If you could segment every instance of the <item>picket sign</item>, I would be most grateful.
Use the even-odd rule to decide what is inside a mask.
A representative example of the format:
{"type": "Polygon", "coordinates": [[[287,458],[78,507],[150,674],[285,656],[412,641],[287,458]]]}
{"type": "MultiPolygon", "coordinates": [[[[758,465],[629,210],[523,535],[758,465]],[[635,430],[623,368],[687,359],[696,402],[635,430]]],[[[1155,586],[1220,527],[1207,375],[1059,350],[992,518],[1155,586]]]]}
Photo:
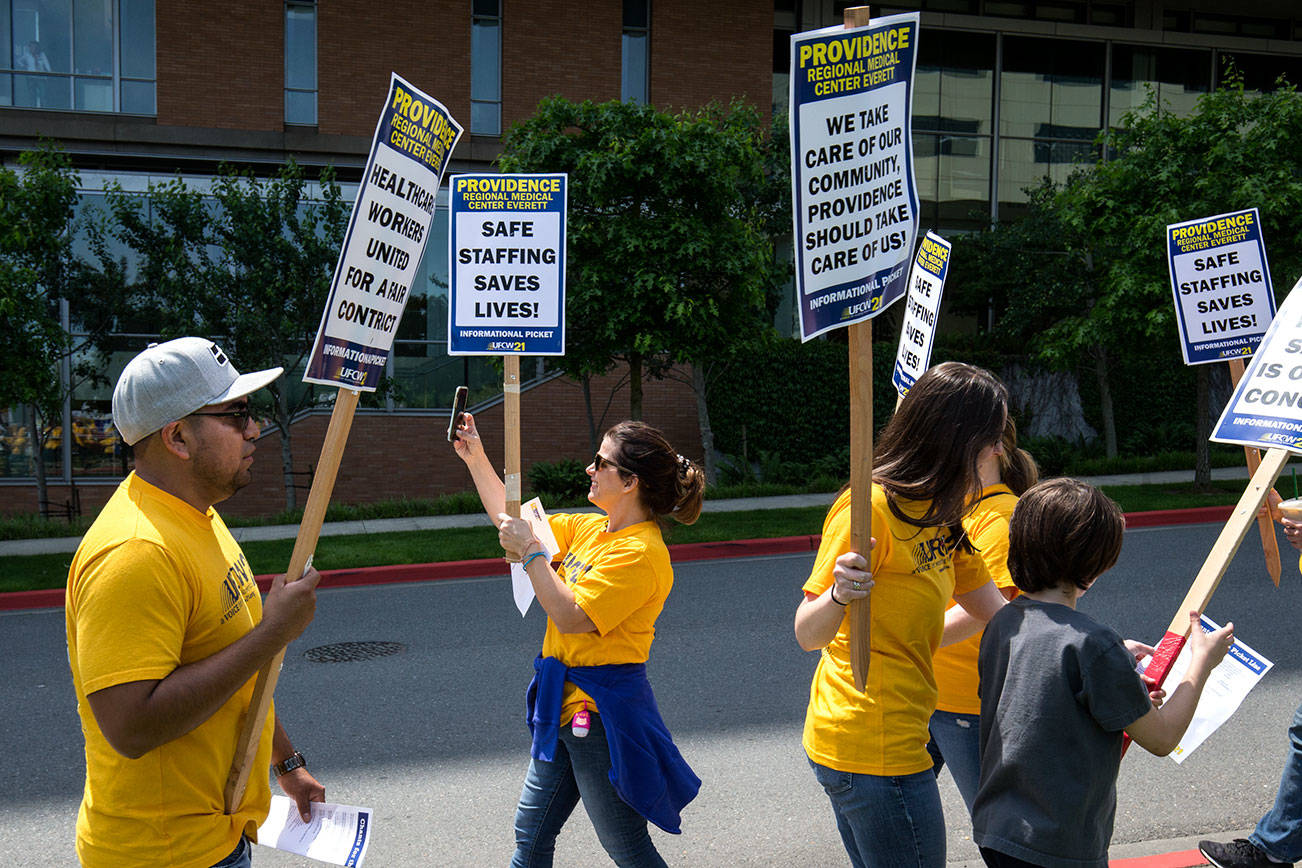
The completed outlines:
{"type": "MultiPolygon", "coordinates": [[[[361,392],[375,390],[389,360],[395,336],[428,241],[440,180],[463,130],[441,103],[392,73],[388,95],[378,120],[370,150],[303,381],[338,388],[330,420],[286,574],[287,583],[301,579],[311,563],[361,392]]],[[[257,673],[252,699],[243,720],[224,791],[224,813],[233,814],[243,799],[285,653],[284,647],[257,673]]]]}

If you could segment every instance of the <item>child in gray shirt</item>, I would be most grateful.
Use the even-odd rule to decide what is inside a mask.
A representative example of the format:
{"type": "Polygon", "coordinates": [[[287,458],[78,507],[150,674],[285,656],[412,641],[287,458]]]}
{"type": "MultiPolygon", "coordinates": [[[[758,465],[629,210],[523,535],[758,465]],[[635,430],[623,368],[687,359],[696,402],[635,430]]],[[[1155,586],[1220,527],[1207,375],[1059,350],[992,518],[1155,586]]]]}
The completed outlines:
{"type": "Polygon", "coordinates": [[[1022,594],[996,614],[985,630],[979,657],[981,774],[973,809],[974,838],[988,867],[1105,868],[1116,808],[1116,784],[1124,733],[1154,755],[1165,755],[1175,748],[1188,726],[1210,671],[1223,659],[1233,640],[1232,623],[1213,633],[1203,633],[1196,612],[1190,613],[1192,661],[1184,677],[1160,709],[1161,691],[1151,695],[1135,669],[1136,653],[1151,653],[1149,646],[1125,643],[1116,632],[1075,610],[1078,598],[1118,559],[1125,522],[1117,505],[1092,486],[1069,479],[1053,479],[1028,489],[1010,521],[1009,571],[1022,594]]]}

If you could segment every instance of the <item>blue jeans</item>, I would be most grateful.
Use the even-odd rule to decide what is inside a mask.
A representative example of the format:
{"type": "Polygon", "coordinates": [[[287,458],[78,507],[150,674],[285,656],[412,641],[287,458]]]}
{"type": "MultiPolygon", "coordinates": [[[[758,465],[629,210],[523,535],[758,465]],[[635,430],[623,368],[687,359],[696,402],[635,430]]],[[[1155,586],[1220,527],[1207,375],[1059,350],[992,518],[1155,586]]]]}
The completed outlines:
{"type": "Polygon", "coordinates": [[[1302,706],[1298,707],[1289,730],[1289,752],[1282,775],[1275,802],[1270,811],[1261,818],[1249,840],[1260,849],[1276,860],[1291,862],[1302,859],[1302,706]]]}
{"type": "Polygon", "coordinates": [[[934,762],[933,771],[937,777],[946,764],[970,814],[980,779],[979,736],[979,715],[965,714],[936,710],[930,719],[929,726],[930,739],[927,748],[934,762]]]}
{"type": "Polygon", "coordinates": [[[853,868],[944,868],[946,860],[946,840],[942,808],[935,776],[930,770],[903,776],[880,776],[838,771],[811,761],[815,775],[831,801],[839,832],[853,868]]]}
{"type": "Polygon", "coordinates": [[[247,838],[241,837],[235,849],[226,857],[211,868],[251,868],[252,845],[247,838]]]}
{"type": "Polygon", "coordinates": [[[615,864],[629,868],[665,868],[666,864],[655,849],[647,830],[647,821],[619,797],[610,781],[611,763],[607,739],[598,713],[591,716],[590,731],[586,737],[575,737],[568,726],[562,726],[554,762],[531,759],[515,817],[516,850],[510,865],[514,868],[548,868],[552,865],[556,836],[581,798],[602,845],[615,864]]]}

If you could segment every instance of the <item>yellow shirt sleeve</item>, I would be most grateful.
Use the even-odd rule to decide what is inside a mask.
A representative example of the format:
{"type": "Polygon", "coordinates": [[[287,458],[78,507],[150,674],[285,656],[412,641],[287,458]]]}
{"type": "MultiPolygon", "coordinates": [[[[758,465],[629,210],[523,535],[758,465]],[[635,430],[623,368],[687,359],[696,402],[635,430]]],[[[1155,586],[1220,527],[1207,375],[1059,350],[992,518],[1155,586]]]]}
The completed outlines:
{"type": "Polygon", "coordinates": [[[162,679],[180,665],[180,655],[193,602],[188,585],[178,580],[178,568],[164,549],[152,542],[134,538],[112,548],[84,571],[76,605],[77,661],[86,694],[131,681],[162,679]]]}

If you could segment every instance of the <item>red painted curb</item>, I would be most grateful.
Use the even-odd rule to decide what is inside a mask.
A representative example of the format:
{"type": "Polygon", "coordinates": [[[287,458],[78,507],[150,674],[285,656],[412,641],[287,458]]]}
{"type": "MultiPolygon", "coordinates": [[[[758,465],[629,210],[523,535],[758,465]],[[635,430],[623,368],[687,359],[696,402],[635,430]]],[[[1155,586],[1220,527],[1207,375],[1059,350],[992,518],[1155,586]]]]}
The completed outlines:
{"type": "MultiPolygon", "coordinates": [[[[355,568],[322,571],[321,587],[361,586],[411,581],[426,581],[499,575],[504,577],[508,571],[501,558],[355,568]]],[[[668,546],[672,559],[678,562],[812,551],[817,550],[821,534],[788,537],[679,544],[668,546]]],[[[1233,506],[1219,506],[1125,514],[1126,526],[1130,528],[1217,522],[1224,522],[1232,514],[1233,506]]],[[[0,593],[0,611],[55,607],[64,605],[64,588],[41,590],[0,593]]],[[[263,592],[269,587],[271,575],[255,576],[263,592]]]]}
{"type": "Polygon", "coordinates": [[[1109,861],[1109,868],[1197,868],[1210,865],[1197,849],[1173,853],[1109,861]]]}
{"type": "Polygon", "coordinates": [[[1235,507],[1231,505],[1168,510],[1161,510],[1131,513],[1125,513],[1126,528],[1131,528],[1221,522],[1227,521],[1232,514],[1235,507]]]}

